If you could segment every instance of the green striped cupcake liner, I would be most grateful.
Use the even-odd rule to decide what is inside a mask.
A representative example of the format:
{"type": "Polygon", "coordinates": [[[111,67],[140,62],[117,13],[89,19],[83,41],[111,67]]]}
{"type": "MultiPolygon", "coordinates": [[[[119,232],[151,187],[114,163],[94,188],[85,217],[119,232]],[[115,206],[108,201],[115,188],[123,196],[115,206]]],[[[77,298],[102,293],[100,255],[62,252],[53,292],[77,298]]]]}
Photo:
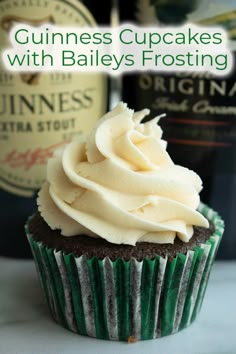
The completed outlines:
{"type": "Polygon", "coordinates": [[[79,257],[49,248],[43,244],[34,240],[26,224],[26,232],[32,251],[45,296],[53,318],[59,323],[68,329],[79,334],[101,339],[127,341],[131,336],[138,340],[152,339],[172,334],[190,325],[200,311],[212,266],[224,229],[224,222],[217,213],[202,203],[199,210],[206,217],[215,224],[215,231],[205,244],[188,251],[187,254],[179,254],[171,261],[158,255],[153,259],[144,258],[141,262],[132,258],[129,262],[119,259],[112,261],[107,257],[101,260],[95,257],[89,259],[83,255],[79,257]]]}

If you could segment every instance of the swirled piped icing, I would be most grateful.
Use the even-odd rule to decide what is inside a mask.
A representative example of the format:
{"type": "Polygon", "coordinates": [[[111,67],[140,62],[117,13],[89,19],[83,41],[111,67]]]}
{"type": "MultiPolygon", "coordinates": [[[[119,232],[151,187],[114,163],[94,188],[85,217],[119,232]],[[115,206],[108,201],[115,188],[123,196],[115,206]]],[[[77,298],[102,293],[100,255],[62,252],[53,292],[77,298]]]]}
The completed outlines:
{"type": "Polygon", "coordinates": [[[112,243],[134,245],[140,241],[160,243],[173,243],[176,236],[184,242],[188,242],[193,233],[193,225],[205,227],[209,226],[208,221],[196,210],[200,202],[199,193],[202,188],[202,182],[199,176],[191,170],[174,164],[166,150],[167,143],[162,139],[162,131],[158,123],[160,116],[142,124],[143,119],[150,111],[146,109],[135,113],[124,104],[120,103],[110,112],[100,119],[92,132],[87,137],[79,137],[55,152],[53,157],[49,160],[47,168],[47,179],[39,193],[38,204],[41,215],[52,229],[60,229],[63,236],[73,236],[83,234],[93,237],[101,237],[112,243]]]}

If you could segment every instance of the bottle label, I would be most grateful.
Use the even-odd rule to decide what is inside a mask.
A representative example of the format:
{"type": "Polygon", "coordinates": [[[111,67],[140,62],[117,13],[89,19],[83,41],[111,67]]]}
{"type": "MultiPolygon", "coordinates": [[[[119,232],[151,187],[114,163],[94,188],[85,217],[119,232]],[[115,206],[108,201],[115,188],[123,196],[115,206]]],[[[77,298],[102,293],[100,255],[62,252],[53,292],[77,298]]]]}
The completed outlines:
{"type": "MultiPolygon", "coordinates": [[[[210,175],[215,172],[226,173],[236,173],[236,124],[236,67],[229,75],[221,79],[208,73],[194,73],[184,72],[164,74],[142,74],[133,79],[139,93],[138,108],[150,107],[153,115],[165,112],[168,116],[161,121],[164,132],[164,138],[169,142],[168,151],[173,155],[175,162],[195,169],[202,175],[210,175]]],[[[181,23],[188,21],[206,26],[215,25],[223,26],[228,33],[232,51],[236,48],[236,1],[207,0],[190,2],[183,0],[174,2],[167,0],[160,3],[147,0],[138,0],[136,7],[136,19],[140,24],[155,23],[173,21],[168,16],[173,15],[181,23]],[[170,6],[175,6],[175,12],[170,14],[170,6]]]]}
{"type": "MultiPolygon", "coordinates": [[[[15,194],[25,196],[31,196],[36,189],[40,188],[45,178],[45,168],[47,160],[53,153],[54,149],[71,140],[75,136],[89,131],[94,125],[97,119],[103,115],[106,109],[107,79],[101,74],[56,73],[13,73],[5,70],[0,61],[0,187],[15,194]]],[[[96,26],[95,20],[87,8],[77,0],[0,0],[0,50],[9,47],[8,34],[14,24],[23,23],[38,26],[48,23],[62,25],[96,26]]]]}

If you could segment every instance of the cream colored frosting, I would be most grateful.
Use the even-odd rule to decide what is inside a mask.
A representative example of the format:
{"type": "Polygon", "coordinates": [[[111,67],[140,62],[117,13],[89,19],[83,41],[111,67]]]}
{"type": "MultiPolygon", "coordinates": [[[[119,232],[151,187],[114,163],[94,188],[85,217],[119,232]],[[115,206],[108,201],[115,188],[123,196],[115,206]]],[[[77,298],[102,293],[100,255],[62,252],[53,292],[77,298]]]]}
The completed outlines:
{"type": "Polygon", "coordinates": [[[100,119],[92,132],[86,137],[80,137],[56,151],[53,157],[49,160],[47,170],[47,180],[39,193],[38,204],[41,215],[52,229],[60,229],[63,236],[71,236],[83,234],[94,237],[101,237],[112,243],[135,245],[137,241],[143,241],[161,243],[173,243],[176,236],[187,243],[193,234],[193,225],[208,227],[208,221],[196,210],[200,202],[199,193],[202,188],[202,182],[198,175],[186,168],[174,164],[166,150],[166,142],[161,139],[162,131],[158,123],[160,116],[145,123],[141,123],[144,117],[149,114],[149,110],[145,109],[136,113],[129,109],[123,102],[100,119]]]}

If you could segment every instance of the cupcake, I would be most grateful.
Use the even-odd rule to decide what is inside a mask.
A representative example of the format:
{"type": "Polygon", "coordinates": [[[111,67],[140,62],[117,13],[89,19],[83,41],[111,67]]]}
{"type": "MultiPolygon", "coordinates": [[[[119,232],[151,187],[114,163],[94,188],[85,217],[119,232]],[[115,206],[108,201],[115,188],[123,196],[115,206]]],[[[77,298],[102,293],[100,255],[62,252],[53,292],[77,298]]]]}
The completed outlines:
{"type": "Polygon", "coordinates": [[[174,164],[166,150],[167,143],[162,139],[162,131],[158,123],[161,116],[142,124],[144,118],[150,113],[147,109],[135,113],[121,102],[117,107],[100,119],[92,132],[87,137],[79,137],[55,152],[53,157],[48,161],[46,181],[39,192],[38,201],[38,212],[29,218],[26,227],[26,233],[36,264],[44,293],[52,315],[55,320],[68,329],[80,334],[102,339],[127,341],[153,339],[174,333],[186,327],[195,319],[201,307],[211,269],[223,231],[223,222],[217,213],[200,202],[199,193],[202,188],[202,182],[198,175],[186,168],[174,164]]]}

